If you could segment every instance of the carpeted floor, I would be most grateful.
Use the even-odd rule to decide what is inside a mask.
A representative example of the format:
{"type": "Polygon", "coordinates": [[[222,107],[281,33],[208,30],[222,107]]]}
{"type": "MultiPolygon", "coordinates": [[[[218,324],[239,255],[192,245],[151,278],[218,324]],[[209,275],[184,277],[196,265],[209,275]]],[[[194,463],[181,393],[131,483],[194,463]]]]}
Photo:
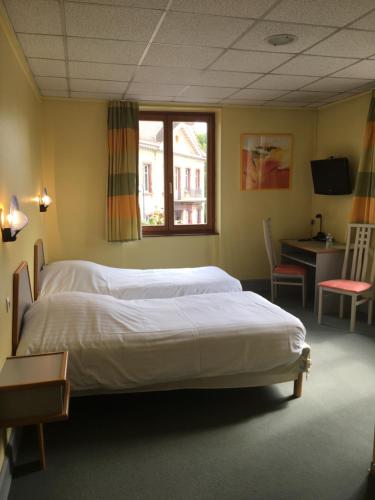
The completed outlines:
{"type": "MultiPolygon", "coordinates": [[[[13,480],[9,500],[126,500],[346,500],[375,499],[375,479],[368,478],[368,469],[371,462],[375,414],[375,328],[367,326],[362,318],[358,325],[356,334],[348,334],[348,320],[326,317],[324,326],[318,326],[311,310],[303,310],[291,301],[279,303],[301,319],[307,327],[313,365],[300,400],[291,399],[292,383],[263,388],[211,391],[188,391],[96,397],[71,399],[70,419],[66,422],[46,425],[47,472],[30,472],[30,465],[18,469],[19,476],[13,480]]],[[[29,463],[38,458],[36,435],[32,427],[24,432],[17,464],[29,463]]]]}

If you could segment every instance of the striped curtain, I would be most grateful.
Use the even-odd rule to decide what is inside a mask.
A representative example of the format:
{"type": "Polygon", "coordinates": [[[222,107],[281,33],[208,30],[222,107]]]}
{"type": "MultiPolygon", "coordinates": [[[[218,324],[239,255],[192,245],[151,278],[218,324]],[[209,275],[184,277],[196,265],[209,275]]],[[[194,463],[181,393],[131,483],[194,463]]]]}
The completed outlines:
{"type": "Polygon", "coordinates": [[[375,91],[373,91],[370,104],[364,140],[363,150],[358,170],[354,193],[351,221],[359,223],[375,223],[375,91]]]}
{"type": "Polygon", "coordinates": [[[141,220],[138,199],[138,139],[139,135],[138,104],[133,102],[111,101],[108,107],[108,145],[109,153],[108,176],[107,211],[108,233],[108,242],[114,242],[132,241],[141,239],[141,220]]]}

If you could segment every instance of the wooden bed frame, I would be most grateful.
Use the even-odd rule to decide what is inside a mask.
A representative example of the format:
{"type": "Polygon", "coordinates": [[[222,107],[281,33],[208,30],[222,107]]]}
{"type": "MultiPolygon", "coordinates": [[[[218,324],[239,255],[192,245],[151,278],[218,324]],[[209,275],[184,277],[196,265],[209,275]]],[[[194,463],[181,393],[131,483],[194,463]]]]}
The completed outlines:
{"type": "MultiPolygon", "coordinates": [[[[125,390],[121,392],[137,392],[178,389],[223,388],[253,387],[293,381],[293,396],[298,399],[302,394],[303,373],[307,370],[301,368],[291,371],[289,367],[281,367],[279,372],[263,372],[255,374],[249,373],[228,376],[194,379],[178,382],[145,387],[134,390],[125,390]]],[[[15,355],[22,333],[22,318],[25,311],[33,302],[28,268],[26,262],[22,262],[15,272],[13,280],[13,352],[15,355]]],[[[34,294],[35,300],[38,296],[40,284],[40,272],[45,265],[43,243],[40,239],[34,244],[34,294]]],[[[309,349],[305,350],[295,364],[302,366],[309,366],[309,349]]]]}
{"type": "Polygon", "coordinates": [[[34,300],[37,300],[40,292],[41,284],[41,272],[45,265],[45,259],[44,248],[42,239],[38,239],[34,245],[34,300]]]}

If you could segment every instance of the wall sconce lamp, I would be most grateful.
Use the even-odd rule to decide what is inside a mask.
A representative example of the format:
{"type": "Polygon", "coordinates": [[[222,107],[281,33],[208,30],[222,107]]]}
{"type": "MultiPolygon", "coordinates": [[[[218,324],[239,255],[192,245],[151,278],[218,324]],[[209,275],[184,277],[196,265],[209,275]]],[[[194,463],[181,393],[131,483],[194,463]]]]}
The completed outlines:
{"type": "Polygon", "coordinates": [[[0,209],[0,223],[2,235],[2,242],[10,242],[15,241],[17,235],[28,223],[28,218],[19,208],[18,198],[14,195],[11,197],[9,213],[6,216],[3,209],[0,209]]]}
{"type": "Polygon", "coordinates": [[[52,204],[52,200],[50,196],[48,195],[47,190],[48,189],[44,188],[41,196],[40,197],[39,202],[40,212],[46,212],[49,206],[52,204]]]}

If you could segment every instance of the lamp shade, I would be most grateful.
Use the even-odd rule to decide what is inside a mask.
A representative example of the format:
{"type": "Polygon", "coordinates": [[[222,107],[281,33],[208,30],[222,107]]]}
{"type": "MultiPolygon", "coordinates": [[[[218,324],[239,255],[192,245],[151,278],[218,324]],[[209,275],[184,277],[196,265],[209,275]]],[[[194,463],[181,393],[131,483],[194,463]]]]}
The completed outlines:
{"type": "Polygon", "coordinates": [[[52,198],[49,196],[46,188],[44,188],[42,192],[42,194],[40,198],[40,211],[46,211],[48,207],[52,204],[52,198]]]}
{"type": "Polygon", "coordinates": [[[22,230],[28,223],[28,219],[26,215],[20,210],[18,200],[14,194],[11,198],[9,212],[5,217],[3,211],[2,211],[1,215],[1,226],[3,241],[14,241],[18,232],[22,230]]]}
{"type": "Polygon", "coordinates": [[[11,235],[14,236],[18,232],[24,228],[28,223],[28,219],[26,215],[19,209],[19,203],[17,197],[13,195],[11,198],[9,215],[8,213],[7,220],[11,231],[11,235]]]}

